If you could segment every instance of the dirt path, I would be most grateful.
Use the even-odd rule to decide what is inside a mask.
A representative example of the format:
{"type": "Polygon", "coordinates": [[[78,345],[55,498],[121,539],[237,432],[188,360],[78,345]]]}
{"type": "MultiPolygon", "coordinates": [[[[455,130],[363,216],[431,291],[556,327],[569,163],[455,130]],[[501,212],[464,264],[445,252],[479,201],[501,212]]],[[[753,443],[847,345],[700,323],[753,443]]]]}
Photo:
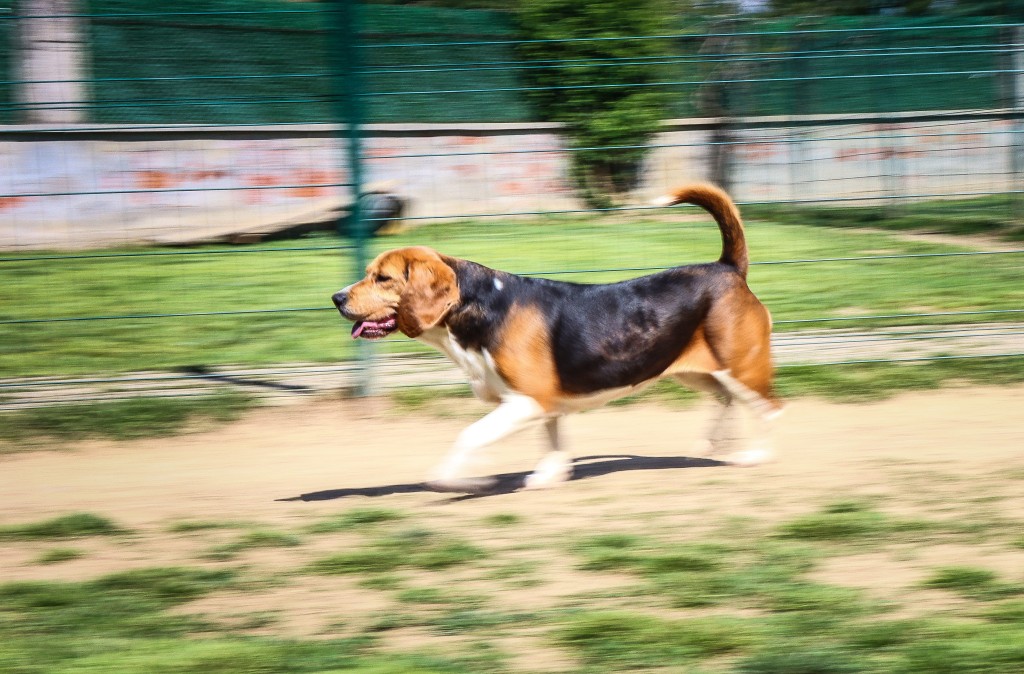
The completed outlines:
{"type": "MultiPolygon", "coordinates": [[[[464,517],[507,508],[543,520],[542,513],[564,509],[563,517],[585,519],[593,513],[581,504],[604,498],[615,509],[642,511],[663,507],[684,510],[712,500],[720,510],[743,514],[766,498],[773,512],[818,499],[822,494],[874,489],[879,466],[937,467],[954,474],[1024,467],[1024,386],[1001,388],[955,388],[903,396],[885,402],[851,405],[804,399],[791,402],[777,429],[778,461],[749,471],[686,460],[707,421],[707,407],[679,410],[653,405],[606,408],[567,419],[566,438],[573,453],[598,467],[561,489],[542,493],[513,493],[463,501],[412,489],[379,495],[357,495],[360,489],[420,482],[475,412],[469,408],[464,418],[409,417],[389,410],[366,416],[351,402],[325,402],[258,410],[240,422],[211,432],[129,443],[91,442],[63,451],[44,451],[0,456],[0,523],[24,522],[73,511],[96,511],[133,527],[155,526],[176,519],[235,519],[277,522],[345,509],[352,503],[405,507],[444,506],[438,511],[464,517]],[[614,461],[624,455],[677,458],[665,467],[614,461]],[[718,490],[711,482],[730,485],[718,490]]],[[[493,448],[490,469],[497,473],[530,469],[542,446],[538,431],[528,431],[493,448]]]]}

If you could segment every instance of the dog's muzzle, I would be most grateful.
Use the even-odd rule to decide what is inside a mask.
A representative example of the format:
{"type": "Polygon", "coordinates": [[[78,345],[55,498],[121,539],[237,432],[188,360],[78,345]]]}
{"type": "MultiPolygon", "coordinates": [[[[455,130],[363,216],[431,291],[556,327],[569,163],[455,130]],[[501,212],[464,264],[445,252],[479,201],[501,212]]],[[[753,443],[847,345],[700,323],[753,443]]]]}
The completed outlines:
{"type": "Polygon", "coordinates": [[[369,320],[352,314],[347,308],[348,296],[347,288],[332,295],[332,301],[343,317],[354,322],[351,334],[352,338],[379,339],[387,336],[397,329],[397,315],[391,315],[379,320],[369,320]]]}
{"type": "Polygon", "coordinates": [[[332,301],[341,314],[345,316],[345,307],[347,303],[348,295],[347,291],[343,290],[332,295],[332,301]]]}

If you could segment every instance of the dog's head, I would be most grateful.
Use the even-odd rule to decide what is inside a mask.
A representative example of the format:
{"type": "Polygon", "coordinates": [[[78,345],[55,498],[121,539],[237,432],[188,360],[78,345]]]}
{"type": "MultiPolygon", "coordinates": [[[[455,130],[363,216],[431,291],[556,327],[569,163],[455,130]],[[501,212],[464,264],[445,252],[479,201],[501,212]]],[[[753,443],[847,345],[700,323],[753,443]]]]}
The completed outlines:
{"type": "Polygon", "coordinates": [[[369,264],[364,278],[334,294],[332,300],[342,315],[353,322],[352,338],[382,339],[397,329],[409,337],[418,337],[426,330],[439,324],[460,299],[455,271],[438,252],[426,247],[410,247],[385,251],[369,264]]]}

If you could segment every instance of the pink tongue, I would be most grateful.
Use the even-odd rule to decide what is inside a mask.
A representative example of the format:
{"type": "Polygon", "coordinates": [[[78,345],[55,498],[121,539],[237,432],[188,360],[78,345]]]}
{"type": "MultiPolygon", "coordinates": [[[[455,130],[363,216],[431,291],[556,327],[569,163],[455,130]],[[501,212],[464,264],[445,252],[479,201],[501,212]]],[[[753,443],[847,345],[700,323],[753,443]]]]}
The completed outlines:
{"type": "Polygon", "coordinates": [[[351,335],[353,339],[359,338],[363,331],[368,328],[372,329],[387,330],[393,326],[393,318],[385,321],[361,321],[354,325],[352,331],[351,335]]]}

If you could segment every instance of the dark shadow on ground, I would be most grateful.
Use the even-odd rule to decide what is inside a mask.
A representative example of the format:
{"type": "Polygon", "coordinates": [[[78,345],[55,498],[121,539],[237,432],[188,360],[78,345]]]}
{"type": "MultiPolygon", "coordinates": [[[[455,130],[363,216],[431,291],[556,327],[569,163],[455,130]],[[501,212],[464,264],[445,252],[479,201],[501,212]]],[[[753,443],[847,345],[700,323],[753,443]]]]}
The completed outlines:
{"type": "Polygon", "coordinates": [[[287,384],[278,382],[231,374],[215,372],[205,366],[197,365],[195,366],[186,366],[179,368],[180,372],[200,378],[212,381],[218,381],[242,387],[252,387],[283,391],[298,394],[312,394],[316,391],[309,386],[287,384]]]}
{"type": "MultiPolygon", "coordinates": [[[[678,457],[654,457],[631,455],[582,456],[574,459],[572,481],[593,478],[626,471],[717,467],[730,465],[724,462],[706,458],[678,457]]],[[[358,496],[367,497],[377,497],[407,493],[434,492],[425,483],[406,483],[358,488],[342,488],[309,493],[276,500],[283,501],[324,501],[358,496]]],[[[456,496],[448,500],[454,502],[512,493],[521,490],[529,471],[493,475],[495,482],[484,492],[456,496]]]]}

